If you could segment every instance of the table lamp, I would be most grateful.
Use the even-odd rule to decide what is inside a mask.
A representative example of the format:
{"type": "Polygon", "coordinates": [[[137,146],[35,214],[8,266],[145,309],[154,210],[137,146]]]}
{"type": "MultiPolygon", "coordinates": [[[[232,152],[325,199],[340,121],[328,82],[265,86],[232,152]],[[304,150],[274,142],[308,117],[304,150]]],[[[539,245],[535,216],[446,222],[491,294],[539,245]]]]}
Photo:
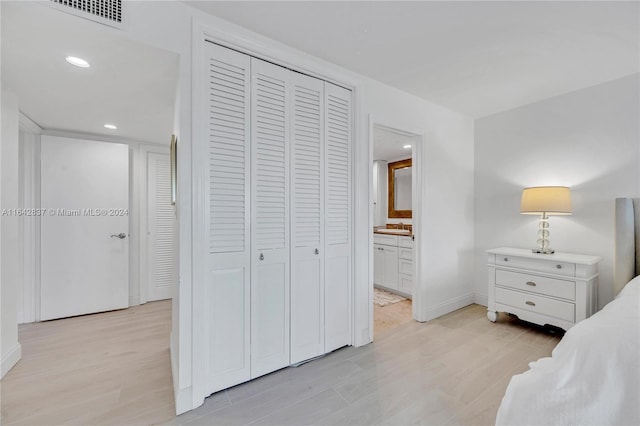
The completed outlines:
{"type": "Polygon", "coordinates": [[[570,189],[568,187],[554,186],[543,186],[541,187],[531,187],[523,189],[522,194],[520,213],[540,215],[539,229],[538,232],[537,248],[531,251],[535,253],[552,254],[556,251],[549,247],[549,215],[568,215],[572,214],[570,189]]]}

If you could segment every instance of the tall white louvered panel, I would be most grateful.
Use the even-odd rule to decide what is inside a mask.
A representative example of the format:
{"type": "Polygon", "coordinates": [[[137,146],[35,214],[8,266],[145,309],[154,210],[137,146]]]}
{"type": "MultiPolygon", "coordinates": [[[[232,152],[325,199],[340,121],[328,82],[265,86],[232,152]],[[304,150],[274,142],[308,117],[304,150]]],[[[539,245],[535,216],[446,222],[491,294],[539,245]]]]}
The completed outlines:
{"type": "Polygon", "coordinates": [[[246,179],[246,144],[247,130],[245,124],[247,120],[245,84],[247,70],[212,58],[210,62],[210,115],[211,119],[209,156],[210,164],[211,252],[216,253],[239,251],[245,250],[245,216],[246,204],[245,193],[246,179]]]}
{"type": "Polygon", "coordinates": [[[148,275],[151,280],[148,290],[147,300],[151,301],[167,299],[171,297],[171,290],[174,277],[173,257],[174,221],[175,221],[174,208],[171,202],[171,178],[170,159],[168,154],[149,152],[147,157],[148,171],[148,216],[149,248],[148,275]]]}
{"type": "Polygon", "coordinates": [[[289,234],[289,70],[257,59],[251,58],[252,78],[251,120],[252,126],[252,249],[251,314],[251,378],[256,377],[289,365],[289,307],[290,289],[289,285],[290,269],[289,234]]]}
{"type": "MultiPolygon", "coordinates": [[[[327,193],[327,244],[334,245],[348,243],[350,236],[349,216],[350,210],[350,156],[350,99],[342,94],[338,86],[328,86],[334,89],[328,91],[326,99],[326,171],[327,193]]],[[[350,94],[346,89],[341,89],[350,94]]]]}
{"type": "Polygon", "coordinates": [[[207,156],[209,175],[207,197],[207,229],[209,252],[209,270],[205,296],[207,317],[208,353],[206,357],[206,376],[207,392],[211,393],[250,379],[251,375],[251,306],[250,302],[251,282],[251,254],[250,250],[251,194],[251,103],[250,99],[251,69],[250,57],[211,43],[206,43],[207,61],[204,68],[206,103],[203,107],[209,123],[205,136],[208,144],[207,156]]]}
{"type": "Polygon", "coordinates": [[[279,249],[285,247],[286,230],[288,226],[286,206],[287,192],[286,172],[287,128],[285,107],[287,102],[286,95],[285,81],[270,76],[263,71],[255,73],[254,80],[254,108],[253,112],[254,134],[253,142],[255,167],[254,204],[256,211],[254,226],[256,249],[279,249]]]}
{"type": "Polygon", "coordinates": [[[297,363],[324,354],[324,234],[323,230],[324,204],[323,158],[324,150],[324,83],[320,80],[297,73],[292,73],[291,106],[291,136],[292,210],[291,227],[292,231],[291,300],[291,363],[297,363]]]}
{"type": "Polygon", "coordinates": [[[348,344],[351,340],[351,291],[352,258],[351,251],[351,181],[350,177],[351,151],[351,92],[335,85],[325,82],[325,181],[326,207],[325,276],[325,334],[324,351],[328,352],[348,344]]]}

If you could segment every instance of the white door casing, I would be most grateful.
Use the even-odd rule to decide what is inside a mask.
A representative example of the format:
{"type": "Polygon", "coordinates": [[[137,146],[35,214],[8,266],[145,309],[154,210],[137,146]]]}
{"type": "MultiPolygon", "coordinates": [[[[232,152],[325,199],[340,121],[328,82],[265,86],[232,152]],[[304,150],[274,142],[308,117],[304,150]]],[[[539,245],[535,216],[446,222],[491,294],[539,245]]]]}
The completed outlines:
{"type": "Polygon", "coordinates": [[[292,73],[291,78],[292,87],[291,92],[291,185],[292,205],[291,226],[291,274],[291,363],[297,363],[324,354],[324,186],[323,174],[324,162],[324,83],[320,80],[297,73],[292,73]]]}
{"type": "Polygon", "coordinates": [[[174,207],[171,203],[171,168],[169,154],[153,152],[147,152],[147,254],[148,258],[147,265],[147,301],[154,301],[172,298],[172,285],[174,277],[173,254],[174,226],[175,217],[174,207]]]}
{"type": "Polygon", "coordinates": [[[289,261],[289,70],[252,57],[251,127],[252,133],[251,153],[252,159],[252,232],[251,242],[252,262],[251,299],[251,377],[254,378],[289,365],[290,276],[289,261]]]}
{"type": "Polygon", "coordinates": [[[250,287],[251,280],[250,223],[251,214],[250,109],[250,57],[211,43],[205,43],[206,62],[203,71],[208,96],[201,97],[204,103],[202,108],[208,119],[207,139],[208,173],[206,183],[205,228],[208,244],[207,280],[205,293],[207,344],[205,359],[206,395],[250,379],[250,287]]]}
{"type": "Polygon", "coordinates": [[[43,135],[41,141],[41,208],[47,209],[41,219],[41,289],[40,320],[46,320],[124,308],[128,307],[129,223],[129,149],[127,145],[43,135]],[[125,238],[117,238],[120,233],[125,238]]]}

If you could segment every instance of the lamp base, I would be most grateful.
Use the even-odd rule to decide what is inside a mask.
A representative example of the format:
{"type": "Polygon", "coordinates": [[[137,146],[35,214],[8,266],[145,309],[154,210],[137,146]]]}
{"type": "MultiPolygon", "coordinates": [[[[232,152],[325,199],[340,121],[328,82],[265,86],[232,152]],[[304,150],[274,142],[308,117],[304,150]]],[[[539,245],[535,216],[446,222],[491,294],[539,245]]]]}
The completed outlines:
{"type": "Polygon", "coordinates": [[[532,253],[545,254],[554,254],[556,250],[552,249],[548,249],[550,248],[545,249],[535,248],[537,249],[532,249],[532,253]]]}

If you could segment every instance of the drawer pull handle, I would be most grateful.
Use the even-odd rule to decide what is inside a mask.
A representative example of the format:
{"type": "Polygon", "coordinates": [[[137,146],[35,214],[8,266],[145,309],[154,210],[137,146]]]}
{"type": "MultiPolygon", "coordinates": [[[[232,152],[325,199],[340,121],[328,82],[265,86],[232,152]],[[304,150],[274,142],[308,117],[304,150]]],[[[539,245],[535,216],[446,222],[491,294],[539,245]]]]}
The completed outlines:
{"type": "Polygon", "coordinates": [[[557,269],[562,269],[562,265],[559,264],[557,265],[556,266],[557,269]]]}
{"type": "Polygon", "coordinates": [[[526,304],[531,306],[535,306],[535,303],[531,301],[526,301],[526,304]]]}
{"type": "Polygon", "coordinates": [[[506,256],[504,259],[505,262],[508,262],[508,258],[506,256]]]}
{"type": "Polygon", "coordinates": [[[527,281],[529,282],[526,282],[526,285],[535,287],[536,285],[536,283],[531,281],[527,281]]]}

